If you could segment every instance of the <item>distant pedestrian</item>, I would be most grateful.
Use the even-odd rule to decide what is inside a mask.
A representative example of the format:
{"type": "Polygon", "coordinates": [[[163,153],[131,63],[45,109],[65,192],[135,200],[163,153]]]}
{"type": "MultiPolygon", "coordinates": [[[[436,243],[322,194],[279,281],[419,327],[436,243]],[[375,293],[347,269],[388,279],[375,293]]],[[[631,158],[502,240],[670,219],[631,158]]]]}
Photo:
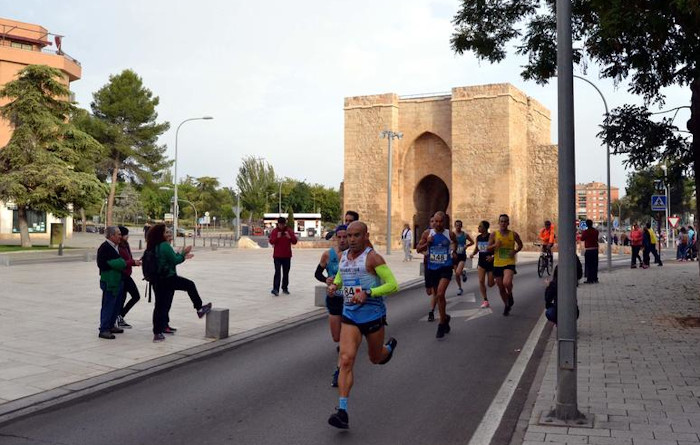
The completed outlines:
{"type": "Polygon", "coordinates": [[[643,234],[637,223],[634,223],[629,235],[630,243],[632,247],[631,260],[631,268],[637,268],[636,262],[639,261],[640,265],[644,265],[639,253],[643,245],[643,234]]]}
{"type": "Polygon", "coordinates": [[[586,220],[587,229],[582,232],[581,239],[584,245],[585,273],[586,280],[583,282],[590,284],[598,283],[598,262],[599,246],[598,241],[599,235],[599,231],[593,227],[593,221],[589,219],[586,220]]]}
{"type": "Polygon", "coordinates": [[[174,334],[177,330],[169,325],[169,312],[173,301],[174,291],[179,290],[186,291],[196,311],[199,318],[203,317],[211,310],[212,304],[203,305],[195,284],[193,281],[177,275],[176,269],[177,265],[194,256],[191,252],[192,246],[185,246],[181,252],[176,253],[170,244],[173,238],[172,230],[168,228],[163,224],[156,224],[149,230],[146,249],[154,252],[158,262],[159,277],[153,284],[155,296],[155,302],[153,314],[153,324],[154,342],[159,342],[165,340],[164,334],[174,334]]]}
{"type": "Polygon", "coordinates": [[[270,244],[273,245],[273,256],[275,272],[273,280],[273,287],[271,292],[275,297],[279,295],[281,280],[281,289],[284,294],[289,294],[288,286],[289,282],[289,273],[292,255],[292,245],[297,243],[297,239],[292,229],[287,226],[287,220],[283,217],[279,217],[277,221],[277,227],[273,229],[269,237],[270,244]]]}
{"type": "Polygon", "coordinates": [[[404,254],[404,261],[412,261],[412,247],[413,235],[409,225],[405,223],[401,235],[401,240],[403,248],[404,254]]]}
{"type": "Polygon", "coordinates": [[[688,246],[689,241],[689,237],[687,231],[685,227],[681,227],[679,232],[678,245],[678,260],[682,262],[682,261],[686,261],[688,246]]]}
{"type": "Polygon", "coordinates": [[[108,226],[105,230],[105,240],[98,249],[96,260],[100,275],[100,287],[102,291],[102,298],[100,315],[99,338],[108,339],[115,339],[115,333],[123,333],[123,329],[115,327],[115,323],[120,309],[121,295],[123,291],[123,276],[122,272],[127,266],[126,262],[120,255],[118,246],[121,240],[121,234],[119,230],[116,226],[108,226]]]}
{"type": "MultiPolygon", "coordinates": [[[[556,325],[557,323],[557,304],[558,288],[557,290],[558,282],[558,266],[555,266],[552,277],[545,290],[545,315],[548,320],[556,325]]],[[[581,278],[582,274],[582,267],[577,255],[576,257],[577,265],[577,280],[581,278]]],[[[576,307],[576,317],[578,320],[580,312],[578,305],[576,307]]]]}
{"type": "Polygon", "coordinates": [[[650,255],[653,255],[655,259],[655,263],[662,267],[663,265],[656,247],[658,240],[654,231],[651,227],[651,223],[646,223],[645,227],[643,240],[644,250],[643,259],[645,267],[649,267],[650,263],[650,255]]]}
{"type": "Polygon", "coordinates": [[[144,224],[143,228],[144,236],[145,239],[147,236],[148,230],[150,229],[151,225],[148,221],[144,224]]]}
{"type": "Polygon", "coordinates": [[[140,294],[137,286],[132,277],[132,267],[141,265],[140,261],[133,258],[128,240],[129,236],[129,229],[123,226],[118,226],[121,234],[121,240],[119,244],[119,250],[120,256],[126,261],[126,267],[123,271],[123,291],[121,295],[119,306],[119,314],[117,317],[117,327],[127,329],[133,327],[126,322],[124,318],[131,309],[140,299],[140,294]],[[125,305],[127,293],[131,298],[125,305]]]}
{"type": "Polygon", "coordinates": [[[687,226],[688,240],[688,259],[693,262],[697,256],[697,233],[692,225],[687,226]]]}

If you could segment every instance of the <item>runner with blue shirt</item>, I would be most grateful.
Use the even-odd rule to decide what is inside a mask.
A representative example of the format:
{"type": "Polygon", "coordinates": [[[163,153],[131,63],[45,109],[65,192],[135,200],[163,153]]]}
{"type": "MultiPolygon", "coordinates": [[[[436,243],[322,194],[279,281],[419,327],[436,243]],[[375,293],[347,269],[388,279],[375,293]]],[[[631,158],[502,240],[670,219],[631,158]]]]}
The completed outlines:
{"type": "Polygon", "coordinates": [[[461,296],[463,294],[462,283],[467,281],[467,276],[465,268],[465,264],[467,259],[467,248],[474,244],[474,241],[468,233],[462,230],[463,224],[461,220],[455,220],[455,234],[457,243],[456,252],[456,260],[454,264],[455,280],[458,286],[457,296],[461,296]]]}
{"type": "Polygon", "coordinates": [[[344,301],[342,316],[342,326],[340,336],[340,372],[338,381],[339,391],[339,404],[336,412],[329,417],[328,424],[345,430],[349,427],[348,412],[348,397],[354,381],[353,368],[362,337],[366,337],[370,362],[374,364],[385,364],[391,359],[397,344],[396,339],[390,337],[384,344],[384,337],[386,321],[386,308],[383,297],[398,291],[398,285],[394,276],[382,257],[370,247],[367,227],[363,222],[355,221],[348,226],[347,231],[349,248],[342,255],[339,265],[339,270],[333,282],[328,288],[328,294],[332,295],[341,289],[344,301]]]}
{"type": "Polygon", "coordinates": [[[418,251],[427,251],[428,259],[425,275],[426,287],[431,288],[436,301],[440,316],[436,337],[440,339],[450,332],[450,317],[446,312],[445,292],[452,278],[454,260],[456,260],[456,248],[457,242],[455,234],[444,227],[447,218],[445,212],[437,211],[433,218],[433,229],[425,230],[418,245],[418,251]]]}
{"type": "MultiPolygon", "coordinates": [[[[331,248],[324,252],[317,267],[315,274],[315,278],[326,285],[332,284],[338,271],[340,257],[348,247],[347,236],[347,226],[343,225],[339,225],[333,232],[337,242],[337,246],[331,248]],[[324,269],[327,273],[327,276],[323,275],[324,269]]],[[[343,302],[342,291],[339,290],[334,294],[326,296],[326,305],[329,315],[329,326],[334,343],[339,343],[340,339],[341,325],[341,319],[343,307],[343,302]]],[[[339,365],[339,354],[338,356],[337,365],[333,375],[331,386],[338,387],[339,365]]],[[[339,346],[335,349],[339,352],[339,346]]]]}

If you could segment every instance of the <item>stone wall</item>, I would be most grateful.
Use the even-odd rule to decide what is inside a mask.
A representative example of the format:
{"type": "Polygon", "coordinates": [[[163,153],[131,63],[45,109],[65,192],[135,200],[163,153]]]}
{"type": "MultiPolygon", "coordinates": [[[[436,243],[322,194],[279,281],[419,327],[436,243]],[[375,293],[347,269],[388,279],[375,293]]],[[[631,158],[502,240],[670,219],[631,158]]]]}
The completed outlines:
{"type": "Polygon", "coordinates": [[[550,111],[508,83],[454,88],[450,94],[419,98],[400,98],[395,94],[353,97],[345,99],[345,143],[344,210],[358,210],[362,220],[368,223],[373,243],[383,246],[386,241],[387,171],[387,140],[379,137],[380,132],[386,129],[403,132],[403,139],[393,141],[392,160],[392,246],[399,247],[399,235],[404,223],[411,224],[417,237],[428,222],[425,213],[444,207],[453,219],[461,219],[469,233],[475,233],[479,220],[489,220],[494,228],[499,214],[509,213],[512,227],[526,240],[533,240],[539,227],[545,219],[557,220],[557,148],[550,143],[550,111]]]}

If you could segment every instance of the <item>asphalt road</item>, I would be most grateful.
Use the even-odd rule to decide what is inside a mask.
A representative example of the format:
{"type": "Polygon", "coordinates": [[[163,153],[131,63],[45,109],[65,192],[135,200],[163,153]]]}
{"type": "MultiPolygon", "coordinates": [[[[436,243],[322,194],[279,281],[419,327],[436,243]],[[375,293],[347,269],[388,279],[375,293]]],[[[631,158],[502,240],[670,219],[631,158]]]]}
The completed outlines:
{"type": "Polygon", "coordinates": [[[364,343],[355,370],[355,384],[349,401],[350,431],[339,431],[326,423],[337,404],[337,391],[329,386],[336,355],[325,320],[318,320],[244,345],[240,347],[53,410],[0,426],[0,445],[54,444],[59,445],[178,444],[448,444],[467,443],[503,382],[543,310],[544,281],[536,276],[534,263],[520,266],[515,282],[515,305],[510,316],[501,316],[503,306],[495,288],[488,290],[493,309],[479,309],[480,299],[475,275],[471,274],[463,297],[455,297],[456,286],[453,282],[448,289],[452,331],[442,342],[434,338],[437,324],[426,322],[428,300],[422,287],[387,298],[388,320],[387,334],[398,338],[398,345],[393,360],[385,366],[370,365],[364,343]]]}

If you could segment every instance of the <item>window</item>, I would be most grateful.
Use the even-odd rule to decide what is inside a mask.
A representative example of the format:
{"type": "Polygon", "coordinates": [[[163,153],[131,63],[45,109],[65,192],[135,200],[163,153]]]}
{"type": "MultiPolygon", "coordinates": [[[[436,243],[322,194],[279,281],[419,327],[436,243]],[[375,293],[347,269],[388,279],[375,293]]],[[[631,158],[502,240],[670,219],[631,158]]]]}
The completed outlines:
{"type": "MultiPolygon", "coordinates": [[[[29,233],[46,233],[46,212],[35,211],[28,209],[26,212],[27,217],[28,229],[29,233]]],[[[13,220],[12,233],[19,233],[19,225],[18,210],[13,210],[13,220]]]]}

